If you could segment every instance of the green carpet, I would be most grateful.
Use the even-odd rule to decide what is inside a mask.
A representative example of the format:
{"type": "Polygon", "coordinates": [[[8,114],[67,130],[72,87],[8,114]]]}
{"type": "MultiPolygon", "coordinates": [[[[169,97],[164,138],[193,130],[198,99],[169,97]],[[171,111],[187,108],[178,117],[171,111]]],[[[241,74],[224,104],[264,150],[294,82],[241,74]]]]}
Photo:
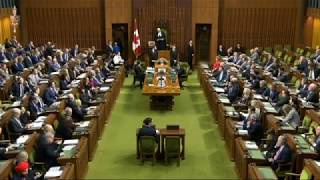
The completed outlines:
{"type": "Polygon", "coordinates": [[[185,85],[189,86],[184,89],[179,97],[176,97],[173,112],[165,112],[151,111],[149,108],[149,99],[141,94],[141,90],[138,87],[134,88],[131,86],[132,78],[127,78],[122,89],[102,138],[99,142],[99,145],[93,161],[89,164],[89,170],[87,175],[87,179],[235,179],[234,165],[229,159],[223,142],[219,136],[217,126],[214,122],[210,112],[202,90],[197,79],[196,73],[192,73],[185,85]],[[180,167],[176,167],[176,163],[173,159],[169,165],[165,165],[161,162],[157,162],[153,167],[149,161],[142,165],[140,161],[136,159],[135,153],[136,143],[135,135],[137,127],[141,127],[144,117],[152,117],[154,122],[158,128],[167,126],[165,124],[177,124],[186,129],[186,159],[182,161],[180,167]]]}

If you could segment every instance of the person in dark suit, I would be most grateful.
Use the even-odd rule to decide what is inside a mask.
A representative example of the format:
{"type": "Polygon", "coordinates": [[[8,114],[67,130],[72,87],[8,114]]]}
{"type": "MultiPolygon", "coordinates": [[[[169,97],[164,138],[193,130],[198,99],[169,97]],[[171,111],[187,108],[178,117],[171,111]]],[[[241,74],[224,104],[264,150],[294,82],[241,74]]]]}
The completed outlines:
{"type": "Polygon", "coordinates": [[[119,42],[114,42],[113,49],[113,53],[115,54],[119,54],[120,53],[121,55],[121,48],[119,44],[117,43],[119,42]]]}
{"type": "Polygon", "coordinates": [[[30,41],[26,46],[24,49],[26,50],[24,51],[31,51],[35,49],[35,47],[33,41],[30,41]]]}
{"type": "Polygon", "coordinates": [[[182,90],[183,88],[183,82],[184,82],[183,78],[186,74],[186,70],[185,72],[184,68],[182,68],[180,64],[177,64],[176,68],[177,76],[178,74],[179,85],[182,90]]]}
{"type": "Polygon", "coordinates": [[[235,47],[234,51],[240,53],[245,53],[245,49],[242,47],[240,43],[237,43],[236,47],[235,47]]]}
{"type": "Polygon", "coordinates": [[[249,127],[247,129],[249,137],[249,140],[251,140],[255,141],[258,146],[261,144],[261,139],[263,136],[263,129],[261,123],[258,121],[256,116],[254,115],[253,114],[248,122],[249,127]]]}
{"type": "Polygon", "coordinates": [[[49,87],[45,92],[43,97],[44,101],[45,104],[49,106],[57,100],[58,96],[58,92],[55,86],[55,82],[53,81],[49,83],[49,87]]]}
{"type": "Polygon", "coordinates": [[[155,137],[156,141],[159,142],[159,135],[155,129],[153,124],[152,123],[152,118],[149,117],[144,119],[142,128],[140,128],[138,134],[138,138],[140,138],[142,136],[151,136],[155,137]]]}
{"type": "Polygon", "coordinates": [[[164,32],[160,30],[162,29],[158,28],[157,27],[157,31],[155,35],[155,39],[156,45],[159,50],[165,50],[166,48],[166,37],[164,32]]]}
{"type": "Polygon", "coordinates": [[[308,93],[306,99],[307,102],[315,103],[319,103],[319,94],[317,90],[317,85],[313,83],[311,83],[308,88],[308,93]]]}
{"type": "Polygon", "coordinates": [[[277,90],[277,86],[276,84],[272,84],[270,89],[265,91],[263,95],[263,96],[267,98],[270,102],[275,103],[277,102],[279,96],[279,92],[277,90]]]}
{"type": "Polygon", "coordinates": [[[59,83],[60,84],[60,88],[61,92],[63,90],[68,90],[69,89],[68,84],[69,86],[69,83],[66,78],[66,76],[68,75],[64,74],[62,75],[61,75],[59,83]]]}
{"type": "Polygon", "coordinates": [[[30,97],[29,106],[28,105],[29,109],[28,109],[30,113],[30,118],[34,120],[37,118],[38,114],[42,112],[42,109],[38,103],[38,100],[36,96],[32,96],[30,97]]]}
{"type": "Polygon", "coordinates": [[[85,85],[83,89],[81,91],[80,98],[83,106],[86,107],[90,106],[90,102],[91,102],[96,99],[95,96],[94,92],[92,90],[91,92],[90,86],[86,85],[85,85]]]}
{"type": "Polygon", "coordinates": [[[158,51],[156,46],[154,46],[151,50],[149,54],[149,58],[150,62],[149,60],[149,65],[153,67],[154,65],[154,61],[157,60],[158,60],[158,51]]]}
{"type": "Polygon", "coordinates": [[[20,120],[21,113],[20,109],[16,108],[14,108],[13,111],[13,116],[9,122],[8,127],[10,132],[16,134],[15,137],[16,138],[20,135],[24,133],[26,128],[30,127],[28,126],[30,125],[24,126],[23,125],[20,120]]]}
{"type": "Polygon", "coordinates": [[[61,150],[61,149],[58,144],[57,145],[54,141],[54,134],[49,132],[48,132],[43,136],[45,137],[40,143],[39,141],[37,152],[37,159],[38,161],[46,163],[49,167],[56,166],[58,165],[57,160],[57,158],[59,158],[61,150]]]}
{"type": "Polygon", "coordinates": [[[106,53],[107,57],[109,57],[113,54],[113,50],[112,41],[108,40],[108,43],[106,47],[106,53]]]}
{"type": "Polygon", "coordinates": [[[298,70],[303,73],[307,74],[308,67],[308,63],[307,58],[306,60],[304,56],[300,56],[299,61],[299,65],[298,63],[297,70],[298,70]]]}
{"type": "Polygon", "coordinates": [[[65,65],[67,63],[67,59],[64,58],[64,53],[62,51],[58,51],[57,54],[56,58],[58,62],[61,66],[65,65]]]}
{"type": "Polygon", "coordinates": [[[318,78],[319,74],[319,69],[317,69],[316,64],[312,62],[309,64],[308,63],[308,67],[306,73],[306,77],[310,80],[316,80],[318,78]]]}
{"type": "Polygon", "coordinates": [[[70,94],[69,93],[68,98],[66,102],[66,106],[71,108],[72,110],[72,117],[75,121],[79,122],[77,121],[83,121],[85,112],[86,111],[79,107],[78,107],[75,101],[74,95],[70,94]]]}
{"type": "Polygon", "coordinates": [[[192,69],[193,71],[193,63],[194,51],[193,44],[192,40],[190,40],[187,48],[187,60],[191,71],[192,69]]]}
{"type": "Polygon", "coordinates": [[[39,63],[41,59],[40,58],[40,52],[37,50],[35,50],[32,54],[31,59],[33,64],[35,64],[39,63]]]}
{"type": "Polygon", "coordinates": [[[20,121],[24,127],[28,125],[30,122],[31,124],[30,117],[30,112],[28,111],[23,107],[21,107],[21,110],[20,121]]]}
{"type": "Polygon", "coordinates": [[[56,130],[56,132],[55,136],[59,138],[61,138],[65,140],[70,139],[74,138],[73,137],[72,135],[75,128],[74,121],[73,123],[72,116],[72,109],[68,107],[68,108],[65,109],[63,113],[62,111],[62,115],[60,115],[59,120],[59,124],[56,130]]]}
{"type": "Polygon", "coordinates": [[[23,72],[24,68],[24,67],[23,63],[19,62],[17,58],[16,57],[13,61],[13,63],[11,67],[12,73],[15,74],[23,72]]]}
{"type": "Polygon", "coordinates": [[[218,48],[217,53],[219,56],[227,56],[227,52],[223,45],[220,44],[218,48]]]}
{"type": "Polygon", "coordinates": [[[282,90],[281,94],[278,99],[277,103],[275,104],[276,108],[280,109],[283,105],[288,104],[289,104],[290,98],[290,92],[287,90],[282,90]]]}
{"type": "Polygon", "coordinates": [[[257,94],[259,94],[263,95],[266,91],[268,89],[267,84],[265,80],[261,80],[259,83],[259,87],[256,91],[257,94]]]}
{"type": "Polygon", "coordinates": [[[221,65],[218,71],[218,73],[216,73],[215,77],[218,82],[224,82],[228,79],[228,75],[229,76],[227,71],[224,66],[222,62],[221,65]]]}
{"type": "Polygon", "coordinates": [[[24,57],[23,64],[25,68],[29,68],[33,67],[33,62],[32,61],[30,52],[28,52],[22,57],[24,57]]]}
{"type": "Polygon", "coordinates": [[[80,53],[79,46],[77,43],[73,49],[71,49],[70,53],[72,57],[75,57],[80,53]]]}
{"type": "Polygon", "coordinates": [[[303,98],[307,97],[308,93],[308,90],[309,84],[307,79],[303,78],[301,81],[301,83],[299,87],[298,88],[298,95],[303,98]]]}
{"type": "Polygon", "coordinates": [[[135,77],[133,85],[134,83],[135,85],[135,80],[138,80],[139,82],[140,89],[144,88],[143,87],[143,85],[145,77],[145,72],[140,62],[141,61],[137,61],[136,66],[135,64],[134,69],[135,77]]]}
{"type": "Polygon", "coordinates": [[[276,143],[277,150],[273,157],[268,159],[268,160],[271,164],[272,169],[275,170],[277,169],[279,164],[283,164],[291,161],[292,151],[287,143],[287,139],[288,139],[287,135],[281,135],[283,136],[279,136],[277,144],[276,143]]]}
{"type": "Polygon", "coordinates": [[[229,87],[227,89],[227,95],[231,103],[233,103],[237,100],[240,90],[240,86],[237,78],[232,78],[230,81],[229,87]]]}
{"type": "Polygon", "coordinates": [[[176,66],[178,61],[178,57],[179,55],[178,50],[177,50],[175,45],[173,45],[170,51],[170,53],[171,63],[170,61],[171,67],[172,67],[176,66]]]}
{"type": "Polygon", "coordinates": [[[27,82],[24,82],[24,79],[21,77],[16,77],[16,79],[13,84],[12,86],[11,93],[11,97],[12,99],[17,101],[18,100],[22,100],[22,97],[23,99],[25,93],[29,92],[30,89],[27,82]]]}

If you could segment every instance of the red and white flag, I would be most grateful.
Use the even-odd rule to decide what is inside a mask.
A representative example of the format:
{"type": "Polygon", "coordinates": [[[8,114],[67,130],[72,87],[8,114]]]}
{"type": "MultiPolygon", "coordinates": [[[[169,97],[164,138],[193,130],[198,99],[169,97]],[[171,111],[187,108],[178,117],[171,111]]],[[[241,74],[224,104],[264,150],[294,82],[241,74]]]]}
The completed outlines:
{"type": "Polygon", "coordinates": [[[134,53],[137,59],[141,54],[141,46],[139,34],[138,29],[137,23],[135,18],[134,23],[134,31],[133,35],[132,48],[134,53]]]}

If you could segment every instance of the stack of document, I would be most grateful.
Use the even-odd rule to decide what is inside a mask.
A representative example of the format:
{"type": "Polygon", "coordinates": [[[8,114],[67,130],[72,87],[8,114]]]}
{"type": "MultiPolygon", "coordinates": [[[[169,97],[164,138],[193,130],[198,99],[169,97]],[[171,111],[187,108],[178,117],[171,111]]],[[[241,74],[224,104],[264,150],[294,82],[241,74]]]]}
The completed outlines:
{"type": "Polygon", "coordinates": [[[33,122],[44,122],[47,118],[47,116],[41,116],[37,117],[37,119],[33,122]]]}
{"type": "Polygon", "coordinates": [[[44,122],[42,121],[40,122],[35,122],[31,123],[31,125],[30,129],[40,129],[43,125],[44,122]]]}
{"type": "Polygon", "coordinates": [[[49,80],[40,80],[39,84],[48,84],[49,82],[49,80]]]}
{"type": "Polygon", "coordinates": [[[79,139],[72,139],[68,140],[64,140],[63,144],[64,146],[71,145],[77,145],[79,143],[79,139]]]}
{"type": "Polygon", "coordinates": [[[75,153],[76,145],[67,145],[62,149],[63,151],[63,155],[66,157],[72,157],[75,153]]]}
{"type": "Polygon", "coordinates": [[[100,87],[99,90],[101,92],[106,92],[111,88],[107,86],[105,87],[100,87]]]}
{"type": "Polygon", "coordinates": [[[238,133],[240,135],[248,135],[248,131],[246,130],[240,130],[239,128],[238,133]]]}
{"type": "Polygon", "coordinates": [[[10,106],[13,107],[19,107],[21,105],[21,101],[16,101],[10,106]]]}
{"type": "Polygon", "coordinates": [[[109,78],[105,80],[105,83],[111,83],[116,79],[113,78],[109,78]]]}
{"type": "Polygon", "coordinates": [[[16,144],[23,144],[29,139],[29,135],[24,135],[20,136],[18,139],[17,137],[16,144]]]}
{"type": "Polygon", "coordinates": [[[254,94],[254,97],[253,95],[254,99],[263,100],[264,98],[263,99],[262,95],[258,94],[254,94]]]}
{"type": "Polygon", "coordinates": [[[249,141],[245,141],[246,148],[249,149],[258,149],[258,147],[255,142],[249,141]]]}
{"type": "Polygon", "coordinates": [[[222,88],[218,87],[215,87],[213,88],[215,92],[220,93],[224,93],[226,91],[222,88]]]}
{"type": "Polygon", "coordinates": [[[85,73],[80,74],[77,78],[78,79],[82,79],[86,78],[87,74],[85,73]]]}
{"type": "Polygon", "coordinates": [[[56,167],[52,167],[45,173],[44,178],[45,179],[56,178],[61,176],[63,172],[63,167],[61,166],[54,166],[56,167]]]}
{"type": "Polygon", "coordinates": [[[61,74],[60,73],[59,70],[58,72],[54,72],[50,73],[50,76],[57,75],[61,74]]]}
{"type": "Polygon", "coordinates": [[[88,127],[90,123],[90,121],[83,121],[79,123],[79,127],[84,128],[84,127],[88,127]]]}

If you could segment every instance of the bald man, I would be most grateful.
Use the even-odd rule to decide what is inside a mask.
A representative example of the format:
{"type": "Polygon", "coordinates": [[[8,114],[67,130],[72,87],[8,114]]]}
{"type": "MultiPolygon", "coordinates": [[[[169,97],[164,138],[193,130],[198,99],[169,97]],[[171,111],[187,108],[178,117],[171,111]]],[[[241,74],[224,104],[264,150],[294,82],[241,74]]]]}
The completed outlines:
{"type": "Polygon", "coordinates": [[[315,83],[311,83],[308,88],[308,94],[306,98],[307,103],[308,102],[315,103],[319,103],[319,94],[317,90],[317,85],[315,83]]]}

